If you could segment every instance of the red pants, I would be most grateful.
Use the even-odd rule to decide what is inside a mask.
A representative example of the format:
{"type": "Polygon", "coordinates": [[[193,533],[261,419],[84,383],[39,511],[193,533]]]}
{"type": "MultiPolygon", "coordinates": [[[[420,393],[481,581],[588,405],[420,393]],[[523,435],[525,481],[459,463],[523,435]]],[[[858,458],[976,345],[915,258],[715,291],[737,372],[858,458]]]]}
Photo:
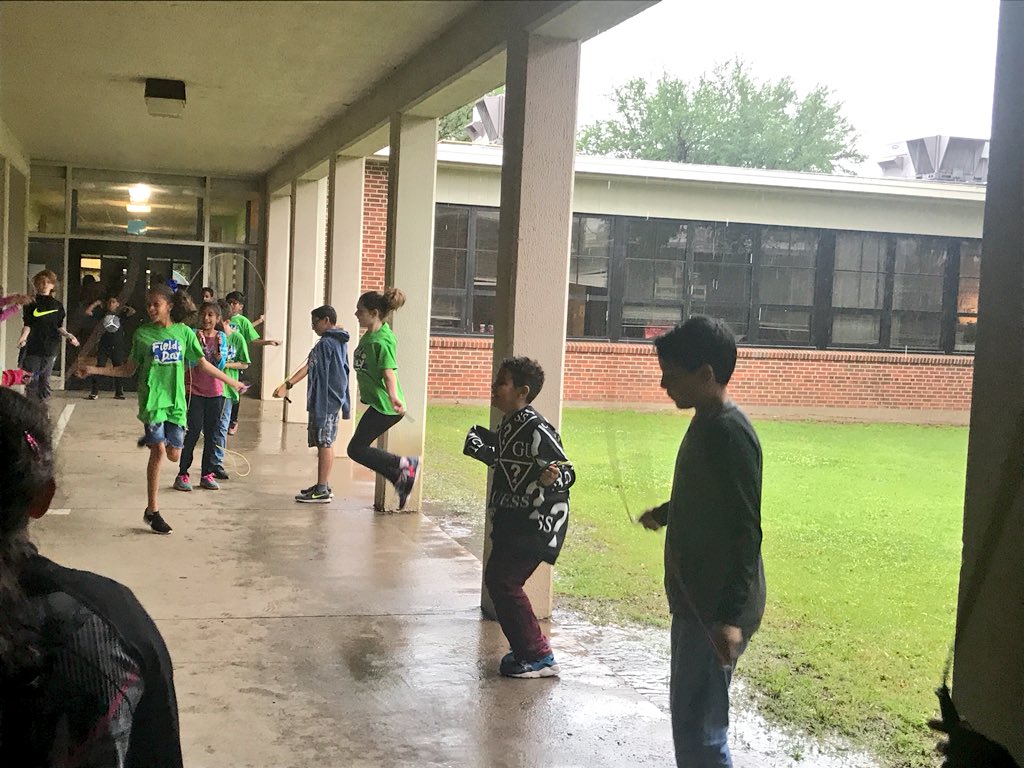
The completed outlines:
{"type": "Polygon", "coordinates": [[[491,553],[485,569],[484,580],[501,627],[517,660],[531,662],[542,658],[551,652],[547,639],[543,634],[523,586],[530,576],[543,561],[538,558],[530,558],[509,552],[497,544],[491,553]]]}

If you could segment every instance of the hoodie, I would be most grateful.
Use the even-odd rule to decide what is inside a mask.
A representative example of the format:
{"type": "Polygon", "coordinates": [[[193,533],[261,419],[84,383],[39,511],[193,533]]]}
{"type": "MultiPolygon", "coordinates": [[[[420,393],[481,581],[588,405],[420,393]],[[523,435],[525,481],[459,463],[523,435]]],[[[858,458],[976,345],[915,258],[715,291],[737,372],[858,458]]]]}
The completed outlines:
{"type": "Polygon", "coordinates": [[[339,327],[327,330],[310,352],[308,360],[308,377],[307,410],[311,417],[324,417],[336,414],[341,410],[343,419],[350,419],[349,375],[348,352],[347,345],[350,337],[347,331],[339,327]]]}

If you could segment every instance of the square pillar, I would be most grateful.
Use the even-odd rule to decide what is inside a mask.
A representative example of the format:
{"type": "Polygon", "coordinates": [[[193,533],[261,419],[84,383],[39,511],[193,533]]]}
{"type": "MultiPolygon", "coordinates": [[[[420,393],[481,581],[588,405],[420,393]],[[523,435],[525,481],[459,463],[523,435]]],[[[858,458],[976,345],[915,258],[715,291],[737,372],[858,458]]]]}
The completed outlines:
{"type": "MultiPolygon", "coordinates": [[[[263,327],[280,329],[287,327],[288,309],[288,295],[279,288],[288,284],[290,263],[291,217],[291,196],[289,190],[271,196],[268,207],[264,307],[265,322],[263,327]]],[[[286,378],[286,361],[287,339],[280,347],[261,347],[262,363],[261,396],[262,400],[271,400],[274,389],[286,378]]],[[[250,350],[250,356],[255,357],[254,350],[250,350]]]]}
{"type": "MultiPolygon", "coordinates": [[[[427,397],[427,379],[430,333],[430,317],[436,173],[437,119],[395,115],[391,121],[388,202],[388,224],[385,266],[385,284],[389,287],[399,287],[407,296],[406,304],[389,320],[397,338],[398,376],[406,398],[407,416],[377,443],[394,454],[421,456],[423,452],[427,397]]],[[[383,511],[397,510],[398,500],[391,484],[377,476],[374,507],[383,511]]],[[[418,480],[406,506],[406,511],[421,510],[422,482],[418,480]]]]}
{"type": "Polygon", "coordinates": [[[1024,105],[1019,85],[1024,79],[1024,3],[1003,2],[1000,9],[990,161],[985,210],[965,502],[962,563],[958,606],[953,696],[961,715],[977,730],[1007,747],[1019,763],[1024,763],[1024,732],[1021,709],[1024,698],[1024,559],[1024,499],[1020,489],[1024,468],[1024,313],[1021,297],[1024,275],[1024,105]]]}
{"type": "MultiPolygon", "coordinates": [[[[493,366],[495,374],[502,359],[509,356],[528,356],[538,361],[546,373],[544,387],[532,404],[557,428],[561,418],[575,147],[575,130],[580,44],[575,40],[557,40],[523,33],[508,41],[506,91],[497,274],[493,366]]],[[[538,617],[550,617],[552,604],[551,567],[543,563],[525,587],[538,617]]],[[[486,525],[484,560],[490,558],[490,518],[486,525]]],[[[484,611],[494,613],[484,586],[482,597],[484,611]]],[[[492,409],[491,427],[497,427],[503,414],[492,409]]]]}
{"type": "Polygon", "coordinates": [[[338,324],[348,330],[351,336],[349,344],[350,390],[353,418],[339,423],[338,436],[335,446],[335,456],[345,457],[347,445],[352,436],[357,415],[356,410],[357,394],[352,357],[359,340],[359,327],[353,316],[361,290],[363,204],[365,163],[363,158],[341,156],[332,160],[329,173],[328,216],[327,303],[335,308],[338,316],[338,324]]]}
{"type": "MultiPolygon", "coordinates": [[[[319,180],[301,180],[293,183],[290,269],[288,279],[288,317],[286,341],[287,376],[304,364],[310,351],[319,339],[311,328],[310,311],[324,303],[324,284],[326,249],[327,203],[327,177],[319,180]]],[[[305,424],[309,418],[306,409],[306,386],[302,385],[291,390],[290,397],[293,403],[284,405],[284,422],[305,424]]]]}

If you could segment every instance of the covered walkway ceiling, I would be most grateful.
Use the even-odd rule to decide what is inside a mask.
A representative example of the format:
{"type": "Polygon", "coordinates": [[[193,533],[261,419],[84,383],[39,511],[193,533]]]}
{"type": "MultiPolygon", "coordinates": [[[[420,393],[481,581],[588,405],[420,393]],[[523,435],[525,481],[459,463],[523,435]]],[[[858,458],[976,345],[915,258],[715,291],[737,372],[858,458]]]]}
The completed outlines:
{"type": "Polygon", "coordinates": [[[366,2],[3,2],[0,6],[0,115],[33,159],[59,160],[87,166],[235,175],[261,175],[278,166],[283,174],[307,171],[324,147],[363,141],[370,151],[387,142],[379,119],[400,108],[440,114],[472,99],[503,81],[503,37],[516,26],[584,39],[638,12],[651,2],[366,2]],[[187,106],[181,119],[150,117],[142,94],[145,77],[177,79],[187,83],[187,106]]]}

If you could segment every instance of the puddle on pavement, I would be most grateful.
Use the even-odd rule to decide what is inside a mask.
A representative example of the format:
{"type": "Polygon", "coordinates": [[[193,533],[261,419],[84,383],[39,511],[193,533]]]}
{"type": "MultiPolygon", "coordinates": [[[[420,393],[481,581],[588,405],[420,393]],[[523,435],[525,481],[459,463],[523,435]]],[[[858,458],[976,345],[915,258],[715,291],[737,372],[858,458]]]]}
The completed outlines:
{"type": "MultiPolygon", "coordinates": [[[[755,765],[759,768],[791,768],[795,766],[813,766],[817,768],[878,768],[878,760],[838,738],[824,739],[808,735],[797,730],[784,731],[759,715],[750,692],[741,678],[733,681],[730,736],[737,766],[755,765]]],[[[572,636],[586,651],[634,689],[667,713],[668,704],[670,643],[668,629],[593,624],[570,612],[556,611],[557,631],[572,636]]],[[[441,529],[478,558],[482,557],[483,541],[482,520],[462,515],[432,514],[428,513],[441,529]]]]}

